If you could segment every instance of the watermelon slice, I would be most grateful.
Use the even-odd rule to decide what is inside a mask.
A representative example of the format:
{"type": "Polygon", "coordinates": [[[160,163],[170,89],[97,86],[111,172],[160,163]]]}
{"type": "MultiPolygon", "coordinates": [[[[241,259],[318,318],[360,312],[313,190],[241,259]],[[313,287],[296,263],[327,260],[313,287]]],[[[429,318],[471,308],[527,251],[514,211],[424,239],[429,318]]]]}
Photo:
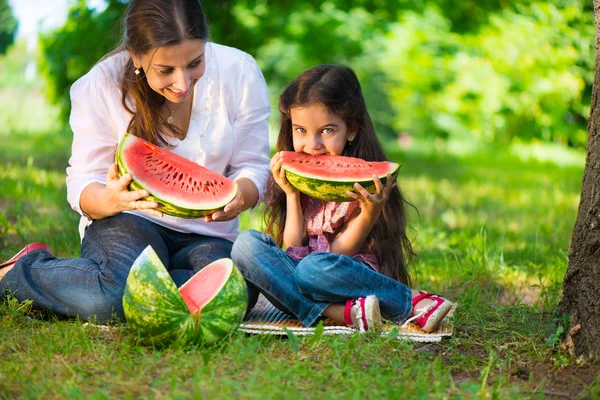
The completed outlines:
{"type": "Polygon", "coordinates": [[[355,201],[345,193],[349,191],[357,193],[353,183],[358,183],[370,193],[375,193],[376,187],[372,177],[375,173],[385,186],[386,175],[390,173],[395,180],[401,164],[386,161],[376,162],[367,161],[357,158],[341,156],[332,156],[328,155],[314,156],[303,153],[287,151],[283,154],[283,167],[286,172],[286,177],[290,183],[301,192],[307,195],[321,200],[341,202],[355,201]]]}
{"type": "Polygon", "coordinates": [[[119,146],[116,159],[120,176],[129,173],[134,177],[129,187],[130,190],[146,189],[151,194],[143,200],[154,201],[159,204],[158,210],[170,215],[183,218],[194,218],[203,217],[223,208],[237,195],[237,183],[227,178],[174,153],[133,135],[125,134],[119,146]]]}
{"type": "Polygon", "coordinates": [[[212,344],[222,339],[237,329],[243,318],[248,304],[247,286],[241,274],[230,258],[224,258],[213,262],[194,275],[191,279],[178,289],[152,247],[148,246],[135,261],[129,273],[123,297],[123,307],[128,326],[139,333],[144,343],[164,346],[174,343],[185,344],[212,344]]]}

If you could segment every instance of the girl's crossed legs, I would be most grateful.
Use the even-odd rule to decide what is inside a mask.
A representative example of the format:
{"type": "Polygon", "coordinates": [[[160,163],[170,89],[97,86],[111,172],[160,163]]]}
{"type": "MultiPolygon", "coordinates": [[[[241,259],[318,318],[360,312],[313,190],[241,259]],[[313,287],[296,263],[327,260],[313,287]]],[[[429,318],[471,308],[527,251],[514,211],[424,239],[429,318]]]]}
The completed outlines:
{"type": "Polygon", "coordinates": [[[295,260],[280,249],[269,235],[255,231],[247,231],[240,234],[233,247],[232,258],[246,279],[253,284],[277,307],[296,316],[306,326],[312,326],[322,313],[343,324],[343,305],[347,300],[374,295],[378,298],[383,316],[397,323],[404,321],[411,313],[411,290],[406,286],[373,270],[368,266],[347,256],[330,253],[314,253],[301,260],[295,260]]]}

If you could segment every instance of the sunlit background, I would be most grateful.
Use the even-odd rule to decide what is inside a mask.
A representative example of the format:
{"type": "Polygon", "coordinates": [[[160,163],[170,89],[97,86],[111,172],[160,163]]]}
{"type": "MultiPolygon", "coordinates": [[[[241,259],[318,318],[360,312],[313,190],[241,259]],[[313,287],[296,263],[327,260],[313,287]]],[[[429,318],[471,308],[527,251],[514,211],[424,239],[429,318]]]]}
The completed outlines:
{"type": "MultiPolygon", "coordinates": [[[[403,164],[399,181],[407,198],[420,212],[411,211],[411,234],[419,257],[411,272],[423,283],[454,293],[473,276],[505,287],[515,287],[539,294],[551,285],[558,294],[566,268],[570,239],[579,201],[587,139],[586,127],[590,104],[594,62],[593,10],[589,1],[549,0],[421,1],[403,0],[257,1],[233,0],[204,2],[213,41],[243,49],[256,58],[268,82],[272,100],[271,139],[276,137],[278,123],[277,98],[283,87],[302,71],[319,63],[346,63],[357,72],[379,135],[390,158],[403,164]]],[[[0,37],[0,187],[0,246],[7,254],[24,242],[48,238],[60,254],[75,255],[78,250],[77,215],[66,205],[64,181],[72,134],[67,123],[70,108],[69,87],[121,39],[120,19],[127,5],[121,1],[0,0],[0,19],[5,32],[0,37]]],[[[242,228],[260,228],[259,213],[242,215],[242,228]]]]}

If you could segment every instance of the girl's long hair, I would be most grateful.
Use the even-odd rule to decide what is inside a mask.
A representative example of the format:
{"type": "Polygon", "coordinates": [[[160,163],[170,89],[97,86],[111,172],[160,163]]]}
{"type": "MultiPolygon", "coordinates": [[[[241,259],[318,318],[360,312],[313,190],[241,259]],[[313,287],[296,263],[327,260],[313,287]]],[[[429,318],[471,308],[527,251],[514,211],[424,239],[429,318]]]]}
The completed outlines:
{"type": "MultiPolygon", "coordinates": [[[[292,125],[290,109],[319,104],[324,106],[332,113],[342,118],[348,126],[349,133],[358,133],[351,144],[347,143],[344,149],[344,156],[356,157],[369,161],[383,161],[387,159],[382,146],[375,133],[374,127],[367,109],[358,78],[350,68],[340,65],[321,65],[312,68],[298,76],[282,93],[279,100],[279,109],[281,116],[281,124],[275,151],[294,151],[292,125]]],[[[366,239],[367,248],[377,257],[381,273],[410,287],[411,282],[407,266],[415,254],[407,234],[406,204],[399,186],[393,189],[380,217],[366,239]]],[[[281,247],[286,217],[286,201],[285,194],[270,176],[265,201],[265,222],[267,231],[281,247]]]]}
{"type": "MultiPolygon", "coordinates": [[[[179,44],[186,39],[198,39],[206,42],[209,36],[209,32],[202,6],[198,0],[132,0],[129,4],[123,22],[124,26],[123,43],[108,56],[127,50],[139,56],[145,55],[155,51],[160,47],[179,44]]],[[[160,111],[165,101],[164,97],[155,91],[149,86],[143,70],[139,70],[140,74],[136,76],[133,61],[130,56],[126,63],[121,81],[121,99],[123,107],[133,115],[128,126],[128,133],[138,136],[158,145],[167,145],[159,132],[167,132],[181,139],[185,138],[185,133],[166,122],[166,118],[162,116],[160,111]]]]}

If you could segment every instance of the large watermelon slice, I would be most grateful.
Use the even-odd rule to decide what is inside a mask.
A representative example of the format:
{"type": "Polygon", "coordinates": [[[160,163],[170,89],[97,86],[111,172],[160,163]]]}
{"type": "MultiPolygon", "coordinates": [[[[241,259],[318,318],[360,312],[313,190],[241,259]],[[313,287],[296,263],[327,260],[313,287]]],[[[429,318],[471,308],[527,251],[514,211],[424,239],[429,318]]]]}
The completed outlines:
{"type": "Polygon", "coordinates": [[[371,193],[375,193],[376,189],[372,176],[374,174],[378,176],[385,186],[388,172],[395,179],[399,171],[400,164],[386,161],[376,162],[371,162],[352,157],[323,155],[317,156],[297,152],[285,151],[283,155],[283,167],[286,171],[286,179],[301,192],[318,199],[338,202],[355,201],[345,193],[348,191],[355,192],[354,183],[358,183],[371,193]]]}
{"type": "Polygon", "coordinates": [[[237,329],[243,318],[248,304],[248,297],[246,284],[240,272],[228,257],[213,262],[194,275],[191,279],[178,289],[152,247],[148,246],[138,257],[129,272],[123,297],[123,306],[127,324],[139,332],[144,343],[158,345],[168,345],[172,343],[187,344],[213,344],[237,329]]]}
{"type": "Polygon", "coordinates": [[[116,159],[120,176],[129,173],[134,177],[129,187],[132,190],[146,189],[151,193],[145,200],[159,203],[158,210],[170,215],[183,218],[194,218],[203,217],[221,209],[234,198],[237,192],[237,183],[225,177],[156,145],[130,134],[125,134],[118,148],[116,159]]]}

